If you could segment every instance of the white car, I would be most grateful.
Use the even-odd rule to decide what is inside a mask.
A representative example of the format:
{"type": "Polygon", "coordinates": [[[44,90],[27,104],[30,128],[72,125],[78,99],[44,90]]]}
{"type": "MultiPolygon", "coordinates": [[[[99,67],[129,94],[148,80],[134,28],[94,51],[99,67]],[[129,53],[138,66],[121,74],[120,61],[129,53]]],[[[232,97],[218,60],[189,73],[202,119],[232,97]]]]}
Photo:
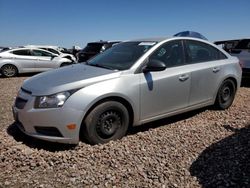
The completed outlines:
{"type": "Polygon", "coordinates": [[[40,45],[26,45],[28,46],[23,46],[26,47],[38,48],[41,49],[46,50],[52,53],[59,55],[61,57],[66,58],[70,60],[75,62],[76,61],[76,57],[75,59],[74,55],[66,53],[61,52],[61,49],[63,49],[57,46],[40,45]]]}
{"type": "Polygon", "coordinates": [[[8,50],[0,53],[0,71],[3,76],[7,77],[11,77],[15,76],[20,73],[41,72],[46,71],[50,69],[56,68],[67,65],[72,64],[72,61],[66,58],[63,58],[60,56],[45,50],[34,48],[15,48],[17,49],[8,50]]]}

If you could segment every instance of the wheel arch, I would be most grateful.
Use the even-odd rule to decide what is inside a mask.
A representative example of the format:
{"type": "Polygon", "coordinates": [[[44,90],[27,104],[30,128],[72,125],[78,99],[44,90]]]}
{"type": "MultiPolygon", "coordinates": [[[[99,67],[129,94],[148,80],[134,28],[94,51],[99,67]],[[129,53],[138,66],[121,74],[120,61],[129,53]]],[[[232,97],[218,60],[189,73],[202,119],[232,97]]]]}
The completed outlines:
{"type": "Polygon", "coordinates": [[[219,90],[222,84],[225,80],[232,80],[234,82],[236,91],[236,93],[240,85],[240,82],[239,84],[237,80],[234,76],[230,75],[228,76],[221,80],[221,81],[217,87],[217,88],[216,92],[214,96],[214,101],[213,99],[214,103],[215,103],[219,90]]]}
{"type": "Polygon", "coordinates": [[[79,137],[81,137],[81,133],[83,128],[84,128],[84,122],[89,113],[97,106],[100,104],[104,102],[111,101],[115,101],[120,103],[123,104],[128,111],[129,115],[129,126],[130,128],[133,124],[134,120],[134,110],[132,106],[129,101],[122,97],[118,96],[109,96],[104,98],[103,98],[97,101],[92,105],[91,106],[84,115],[84,116],[82,120],[81,126],[80,128],[79,137]]]}
{"type": "Polygon", "coordinates": [[[97,106],[102,103],[108,101],[114,101],[119,102],[125,106],[128,111],[130,120],[129,121],[130,124],[133,124],[134,115],[134,111],[132,106],[125,98],[118,96],[108,96],[110,97],[106,97],[101,99],[96,102],[89,108],[84,116],[83,120],[84,122],[84,120],[89,113],[97,106]]]}

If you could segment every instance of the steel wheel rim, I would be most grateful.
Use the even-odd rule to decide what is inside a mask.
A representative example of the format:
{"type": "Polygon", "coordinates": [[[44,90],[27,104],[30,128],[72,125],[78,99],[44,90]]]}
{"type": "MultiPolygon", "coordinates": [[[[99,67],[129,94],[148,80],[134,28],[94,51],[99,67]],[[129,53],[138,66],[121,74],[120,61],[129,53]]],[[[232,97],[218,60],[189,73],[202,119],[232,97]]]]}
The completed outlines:
{"type": "Polygon", "coordinates": [[[221,94],[221,99],[222,103],[226,103],[231,100],[232,96],[233,91],[232,93],[233,87],[230,83],[227,83],[227,85],[226,83],[222,89],[221,94]]]}
{"type": "Polygon", "coordinates": [[[120,113],[114,110],[110,110],[112,111],[107,111],[100,115],[99,119],[98,117],[98,122],[96,127],[97,131],[97,133],[101,138],[106,139],[110,138],[115,135],[115,134],[121,125],[121,117],[120,113]]]}

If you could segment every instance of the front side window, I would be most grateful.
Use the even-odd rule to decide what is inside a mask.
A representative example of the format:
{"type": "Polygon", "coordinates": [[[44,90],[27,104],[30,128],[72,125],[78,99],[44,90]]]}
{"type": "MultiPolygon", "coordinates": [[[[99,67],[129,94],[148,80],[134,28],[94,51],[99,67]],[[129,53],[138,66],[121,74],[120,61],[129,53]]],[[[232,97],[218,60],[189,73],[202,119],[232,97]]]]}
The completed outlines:
{"type": "Polygon", "coordinates": [[[24,50],[16,50],[11,52],[16,55],[29,56],[31,55],[30,50],[26,50],[22,49],[24,50]]]}
{"type": "Polygon", "coordinates": [[[156,50],[150,57],[149,60],[153,60],[153,59],[161,61],[164,63],[165,63],[166,67],[172,67],[184,65],[184,61],[183,48],[181,40],[177,40],[175,41],[171,41],[164,44],[157,49],[156,50]]]}
{"type": "Polygon", "coordinates": [[[110,48],[87,62],[87,66],[88,65],[103,67],[115,70],[126,70],[130,68],[137,60],[153,46],[158,42],[124,42],[113,46],[114,47],[110,48]]]}
{"type": "Polygon", "coordinates": [[[51,48],[41,48],[41,49],[49,51],[55,54],[59,55],[59,52],[58,51],[51,48]]]}
{"type": "Polygon", "coordinates": [[[224,54],[217,49],[210,45],[202,42],[190,40],[186,40],[186,49],[187,55],[186,59],[187,63],[196,63],[210,61],[218,60],[227,58],[224,54]]]}
{"type": "Polygon", "coordinates": [[[44,51],[38,50],[32,50],[32,55],[35,56],[42,56],[51,57],[52,55],[52,54],[44,51]]]}

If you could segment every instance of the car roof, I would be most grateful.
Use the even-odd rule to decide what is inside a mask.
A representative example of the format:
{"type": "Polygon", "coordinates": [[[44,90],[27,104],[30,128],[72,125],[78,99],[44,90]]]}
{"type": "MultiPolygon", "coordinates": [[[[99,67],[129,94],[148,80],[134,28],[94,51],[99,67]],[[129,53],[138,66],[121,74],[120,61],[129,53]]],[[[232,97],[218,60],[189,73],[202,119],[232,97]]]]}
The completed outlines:
{"type": "MultiPolygon", "coordinates": [[[[39,50],[51,53],[52,52],[50,52],[46,50],[35,47],[19,47],[21,48],[16,48],[8,50],[9,51],[23,50],[39,50]]],[[[6,50],[6,52],[7,52],[7,51],[6,50]]]]}
{"type": "Polygon", "coordinates": [[[149,38],[137,39],[127,41],[129,42],[160,42],[170,39],[183,39],[183,40],[185,39],[196,40],[198,41],[209,42],[206,40],[194,37],[184,36],[174,36],[172,37],[161,37],[149,38]]]}
{"type": "Polygon", "coordinates": [[[59,47],[58,46],[46,45],[27,45],[23,47],[27,47],[30,48],[28,47],[39,48],[49,48],[56,49],[56,51],[59,47]]]}
{"type": "Polygon", "coordinates": [[[151,38],[143,38],[131,40],[128,41],[141,42],[160,42],[164,40],[168,39],[170,38],[158,37],[155,37],[151,38]]]}
{"type": "Polygon", "coordinates": [[[111,44],[115,43],[119,43],[122,41],[97,41],[95,42],[88,42],[88,44],[106,44],[111,43],[111,44]]]}

